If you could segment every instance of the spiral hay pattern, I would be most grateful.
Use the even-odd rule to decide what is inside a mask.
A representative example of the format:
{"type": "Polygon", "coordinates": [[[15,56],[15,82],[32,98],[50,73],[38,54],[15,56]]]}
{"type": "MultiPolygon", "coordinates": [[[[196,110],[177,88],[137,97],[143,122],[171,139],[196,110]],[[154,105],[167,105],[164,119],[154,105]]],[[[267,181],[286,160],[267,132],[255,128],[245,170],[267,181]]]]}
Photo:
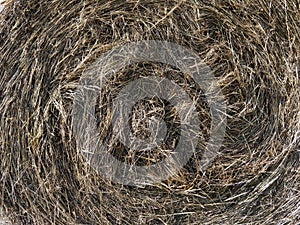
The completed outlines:
{"type": "MultiPolygon", "coordinates": [[[[1,204],[14,224],[187,224],[300,224],[300,165],[299,161],[300,119],[300,62],[300,17],[299,2],[287,0],[206,1],[116,0],[103,1],[95,0],[53,0],[49,1],[33,0],[7,1],[0,15],[0,180],[1,204]],[[192,50],[211,68],[225,97],[227,106],[227,121],[225,138],[219,154],[205,171],[200,170],[201,153],[209,135],[211,117],[204,98],[197,101],[197,107],[203,130],[196,153],[176,175],[155,185],[131,186],[114,183],[102,177],[93,170],[78,151],[72,127],[72,109],[75,92],[84,71],[103,54],[115,47],[141,40],[162,40],[178,44],[192,50]]],[[[157,63],[146,62],[133,64],[117,72],[110,81],[103,96],[98,96],[102,103],[97,105],[99,133],[105,129],[108,122],[110,102],[123,85],[138,77],[153,76],[167,77],[177,83],[192,97],[196,98],[202,95],[200,90],[187,75],[173,67],[157,63]]],[[[135,162],[115,145],[110,151],[122,161],[135,162]]],[[[136,163],[147,164],[149,156],[142,155],[136,163]]],[[[177,117],[170,112],[166,120],[177,121],[177,117]]],[[[150,107],[158,108],[168,103],[156,103],[150,107]]],[[[134,118],[143,117],[143,114],[135,114],[134,118]]],[[[133,119],[133,127],[138,126],[133,119]]]]}

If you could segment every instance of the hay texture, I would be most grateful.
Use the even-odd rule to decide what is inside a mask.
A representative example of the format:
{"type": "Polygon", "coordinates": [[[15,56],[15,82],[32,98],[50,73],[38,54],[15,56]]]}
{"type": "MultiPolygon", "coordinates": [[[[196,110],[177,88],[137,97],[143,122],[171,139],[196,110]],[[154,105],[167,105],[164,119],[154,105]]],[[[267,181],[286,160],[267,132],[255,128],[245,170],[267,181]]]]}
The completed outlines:
{"type": "MultiPolygon", "coordinates": [[[[219,1],[193,0],[189,1],[135,0],[50,0],[7,1],[0,15],[0,193],[1,204],[14,224],[123,224],[190,224],[300,224],[300,165],[299,161],[300,131],[300,19],[299,2],[295,0],[240,0],[219,1]],[[204,98],[196,98],[202,95],[201,91],[186,74],[171,66],[152,62],[136,63],[116,72],[109,83],[97,106],[99,131],[109,133],[108,124],[110,102],[120,88],[135,78],[150,76],[167,77],[180,85],[190,96],[198,99],[196,105],[203,127],[197,150],[186,165],[174,176],[151,185],[131,186],[112,182],[99,175],[86,161],[79,152],[72,127],[72,109],[75,92],[84,71],[103,54],[116,47],[142,40],[158,40],[171,42],[186,47],[198,55],[212,70],[227,104],[225,137],[218,155],[206,170],[200,170],[201,153],[208,139],[211,116],[204,98]]],[[[154,99],[156,104],[150,105],[150,101],[138,106],[131,122],[134,129],[139,129],[138,121],[145,113],[149,107],[158,113],[163,113],[170,122],[175,139],[178,119],[170,107],[165,114],[161,110],[168,104],[154,99]]],[[[112,144],[111,154],[130,164],[151,164],[165,157],[155,151],[148,155],[138,154],[137,158],[128,157],[127,153],[112,144]]],[[[148,135],[139,130],[138,135],[148,135]]]]}

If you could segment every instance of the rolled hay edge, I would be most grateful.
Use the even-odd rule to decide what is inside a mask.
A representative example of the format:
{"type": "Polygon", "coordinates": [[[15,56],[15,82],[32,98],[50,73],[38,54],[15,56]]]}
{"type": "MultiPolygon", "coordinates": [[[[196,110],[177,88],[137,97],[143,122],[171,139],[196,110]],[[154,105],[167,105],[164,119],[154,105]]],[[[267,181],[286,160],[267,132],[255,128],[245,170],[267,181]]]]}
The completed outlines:
{"type": "MultiPolygon", "coordinates": [[[[299,72],[300,26],[299,3],[292,1],[207,1],[125,1],[113,0],[107,1],[81,0],[62,1],[10,0],[1,15],[0,36],[0,171],[1,203],[15,224],[222,224],[299,224],[300,197],[299,154],[300,111],[299,72]],[[226,99],[227,107],[227,124],[225,138],[219,155],[206,171],[199,170],[203,147],[207,141],[211,117],[200,89],[187,74],[167,65],[149,62],[133,64],[119,71],[110,79],[104,95],[99,97],[99,132],[106,131],[112,97],[130,81],[150,74],[171,79],[197,101],[197,109],[203,125],[203,132],[198,145],[198,150],[185,167],[174,176],[157,184],[140,187],[129,186],[113,183],[96,173],[78,151],[72,127],[72,109],[75,92],[84,71],[102,55],[115,47],[142,40],[158,40],[172,42],[192,50],[211,68],[226,99]]],[[[123,149],[115,146],[111,152],[125,161],[129,160],[123,149]]]]}

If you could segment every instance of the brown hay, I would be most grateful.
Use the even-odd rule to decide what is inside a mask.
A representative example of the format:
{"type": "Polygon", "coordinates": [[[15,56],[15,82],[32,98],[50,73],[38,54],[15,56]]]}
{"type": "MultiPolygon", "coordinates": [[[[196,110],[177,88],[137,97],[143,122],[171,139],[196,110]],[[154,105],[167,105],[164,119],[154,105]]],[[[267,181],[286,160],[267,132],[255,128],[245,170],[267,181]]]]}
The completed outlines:
{"type": "MultiPolygon", "coordinates": [[[[0,169],[1,202],[14,224],[298,224],[300,220],[300,175],[299,171],[300,103],[299,81],[300,35],[300,19],[299,2],[287,0],[206,1],[118,0],[101,1],[97,0],[21,0],[9,1],[1,15],[0,34],[0,169]],[[111,183],[100,176],[89,167],[77,150],[75,138],[71,128],[73,96],[83,71],[105,52],[129,42],[140,40],[164,40],[184,46],[197,53],[214,72],[227,102],[227,130],[221,153],[206,171],[199,171],[200,152],[193,157],[182,171],[175,176],[154,186],[134,187],[111,183]]],[[[194,89],[186,74],[168,66],[154,63],[132,65],[118,72],[111,81],[110,86],[114,91],[136,76],[156,75],[170,77],[181,85],[192,96],[198,96],[201,90],[194,89]]],[[[203,131],[209,127],[210,116],[203,99],[197,106],[203,120],[203,131]]],[[[207,132],[199,145],[205,145],[207,132]]],[[[113,96],[113,92],[108,88],[107,96],[113,96]]],[[[100,120],[100,127],[107,121],[100,120]]],[[[100,109],[109,106],[100,104],[100,109]]]]}

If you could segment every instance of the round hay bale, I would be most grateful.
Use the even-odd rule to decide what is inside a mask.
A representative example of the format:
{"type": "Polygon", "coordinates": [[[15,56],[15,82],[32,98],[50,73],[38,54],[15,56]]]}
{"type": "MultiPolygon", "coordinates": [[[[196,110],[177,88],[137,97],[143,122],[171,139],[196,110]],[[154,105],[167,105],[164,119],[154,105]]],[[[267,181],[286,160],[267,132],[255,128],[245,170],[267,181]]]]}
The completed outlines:
{"type": "MultiPolygon", "coordinates": [[[[0,171],[1,203],[14,224],[297,224],[300,220],[300,176],[299,172],[300,104],[299,80],[300,34],[299,2],[278,0],[214,1],[111,0],[107,1],[91,0],[50,0],[8,1],[1,13],[0,34],[0,171]],[[95,109],[96,126],[101,140],[111,135],[112,103],[124,87],[135,80],[150,76],[172,80],[192,99],[199,119],[201,131],[195,134],[199,139],[194,152],[185,165],[168,178],[151,183],[132,185],[107,179],[92,166],[78,146],[78,138],[73,128],[74,103],[84,75],[99,58],[114,49],[144,40],[149,41],[166,41],[188,49],[199,57],[210,69],[216,81],[212,85],[222,91],[214,98],[223,97],[227,109],[221,112],[226,119],[226,131],[217,154],[207,168],[202,168],[204,149],[208,145],[213,117],[207,97],[198,83],[186,72],[173,65],[145,60],[129,64],[114,72],[114,66],[108,67],[113,73],[97,98],[95,109]]],[[[165,142],[166,146],[148,152],[138,151],[130,155],[131,150],[120,146],[114,138],[109,138],[109,155],[130,166],[146,166],[154,165],[166,157],[162,152],[175,148],[183,121],[169,101],[156,98],[145,98],[133,107],[130,121],[132,130],[142,138],[151,135],[141,122],[147,116],[164,119],[170,138],[165,142]]]]}

